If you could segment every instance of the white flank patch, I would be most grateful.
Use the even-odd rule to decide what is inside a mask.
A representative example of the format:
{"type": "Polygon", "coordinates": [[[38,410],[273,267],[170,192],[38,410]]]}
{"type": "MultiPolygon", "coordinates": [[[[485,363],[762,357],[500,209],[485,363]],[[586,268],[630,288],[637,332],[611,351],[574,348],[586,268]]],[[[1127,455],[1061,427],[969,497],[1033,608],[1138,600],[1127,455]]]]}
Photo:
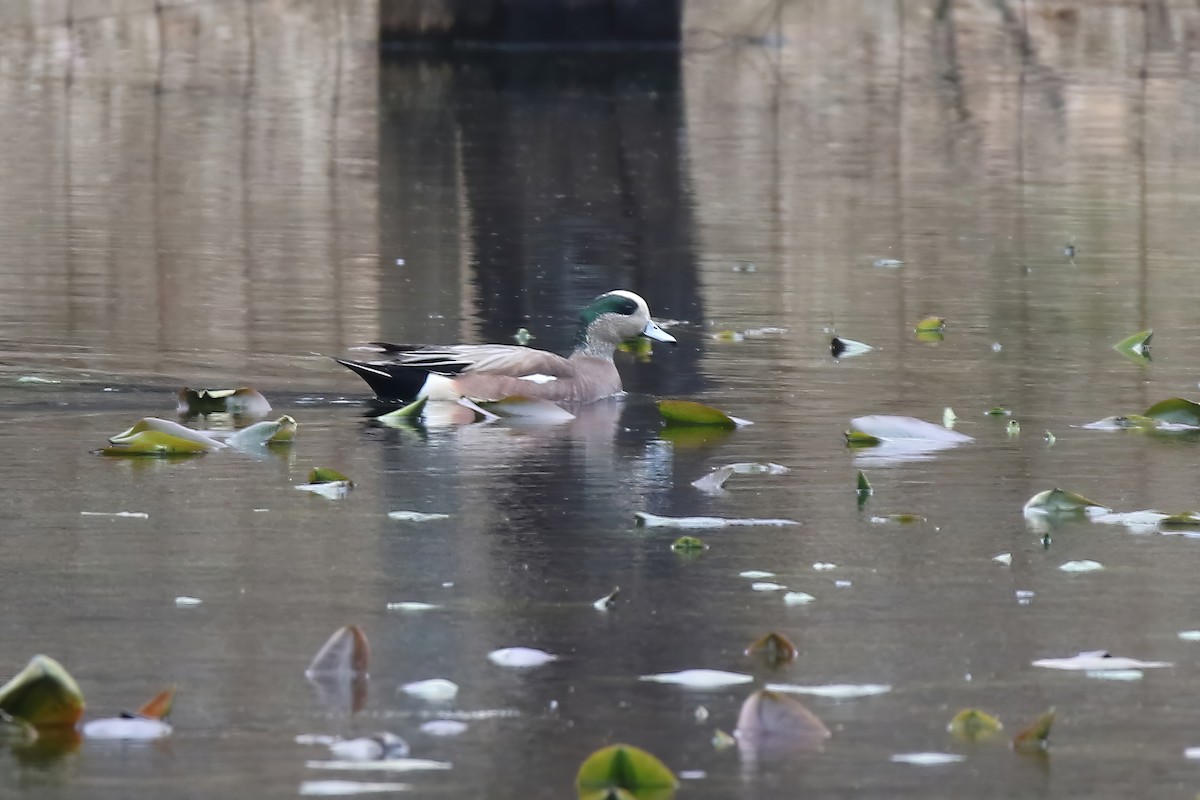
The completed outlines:
{"type": "Polygon", "coordinates": [[[1200,641],[1200,630],[1188,630],[1178,632],[1178,638],[1185,641],[1200,641]]]}
{"type": "Polygon", "coordinates": [[[834,699],[848,699],[878,695],[888,693],[893,689],[890,685],[876,684],[836,684],[814,685],[774,684],[767,684],[765,688],[769,691],[798,694],[803,694],[834,699]]]}
{"type": "Polygon", "coordinates": [[[537,373],[520,376],[517,379],[529,381],[536,384],[544,384],[558,379],[554,376],[537,373]]]}
{"type": "Polygon", "coordinates": [[[816,598],[810,594],[803,592],[797,592],[794,591],[786,593],[783,597],[785,605],[801,605],[813,602],[816,598]]]}
{"type": "Polygon", "coordinates": [[[677,685],[693,688],[712,688],[736,685],[753,682],[753,676],[747,674],[707,669],[690,669],[677,672],[646,675],[639,676],[639,680],[677,685]]]}
{"type": "Polygon", "coordinates": [[[495,664],[503,667],[516,668],[523,668],[539,666],[557,660],[558,656],[537,649],[524,647],[513,647],[499,649],[489,653],[487,658],[495,664]]]}
{"type": "Polygon", "coordinates": [[[936,766],[965,761],[965,756],[956,754],[932,752],[923,752],[921,753],[893,754],[890,758],[891,762],[902,763],[920,766],[936,766]]]}
{"type": "Polygon", "coordinates": [[[459,691],[459,686],[453,682],[446,679],[436,678],[405,684],[400,688],[404,693],[430,701],[443,701],[453,699],[459,691]]]}

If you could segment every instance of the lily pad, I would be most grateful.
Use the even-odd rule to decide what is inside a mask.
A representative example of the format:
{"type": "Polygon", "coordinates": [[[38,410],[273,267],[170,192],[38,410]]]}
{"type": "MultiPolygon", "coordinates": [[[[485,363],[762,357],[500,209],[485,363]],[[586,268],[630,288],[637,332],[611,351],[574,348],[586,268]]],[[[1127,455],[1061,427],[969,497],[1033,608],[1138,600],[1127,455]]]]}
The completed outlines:
{"type": "Polygon", "coordinates": [[[599,611],[606,611],[615,604],[615,600],[620,592],[620,586],[614,588],[611,592],[593,602],[593,608],[599,611]]]}
{"type": "Polygon", "coordinates": [[[696,552],[708,549],[709,546],[697,537],[687,536],[682,536],[675,540],[671,546],[672,550],[678,552],[696,552]]]}
{"type": "Polygon", "coordinates": [[[1133,658],[1113,656],[1105,651],[1086,651],[1069,658],[1052,658],[1035,660],[1031,664],[1036,667],[1072,671],[1128,670],[1133,669],[1166,668],[1174,666],[1172,662],[1158,661],[1145,661],[1133,658]]]}
{"type": "Polygon", "coordinates": [[[1051,707],[1037,718],[1032,724],[1018,733],[1014,738],[1012,742],[1014,749],[1021,751],[1036,750],[1043,750],[1048,747],[1051,728],[1055,717],[1055,708],[1051,707]]]}
{"type": "Polygon", "coordinates": [[[429,512],[421,512],[409,510],[400,510],[387,513],[388,518],[395,521],[420,522],[436,521],[447,519],[451,516],[445,513],[429,512]]]}
{"type": "Polygon", "coordinates": [[[558,660],[558,656],[538,649],[523,647],[510,647],[496,650],[489,653],[487,657],[490,661],[499,666],[511,668],[526,668],[540,666],[558,660]]]}
{"type": "Polygon", "coordinates": [[[973,442],[972,437],[923,420],[911,417],[887,415],[871,415],[851,419],[851,431],[856,433],[874,437],[881,441],[904,440],[914,440],[947,446],[955,444],[973,442]]]}
{"type": "Polygon", "coordinates": [[[856,479],[856,491],[860,498],[864,498],[869,495],[873,494],[873,489],[864,472],[859,469],[856,479]]]}
{"type": "Polygon", "coordinates": [[[511,396],[498,401],[478,403],[479,407],[489,413],[501,418],[512,418],[519,421],[553,424],[568,422],[575,419],[575,415],[551,401],[520,396],[511,396]]]}
{"type": "Polygon", "coordinates": [[[628,744],[614,744],[594,752],[582,764],[576,778],[576,787],[580,800],[606,800],[613,798],[640,800],[664,800],[672,796],[678,784],[676,777],[659,759],[646,751],[628,744]]]}
{"type": "Polygon", "coordinates": [[[947,726],[947,730],[956,738],[973,742],[993,737],[1002,730],[1003,726],[999,719],[978,709],[969,708],[962,710],[955,715],[947,726]]]}
{"type": "Polygon", "coordinates": [[[743,704],[739,713],[736,732],[739,739],[761,743],[765,740],[773,739],[780,743],[785,742],[813,747],[817,747],[832,735],[824,723],[804,705],[790,696],[769,690],[758,690],[749,696],[743,704]]]}
{"type": "Polygon", "coordinates": [[[436,678],[403,684],[400,689],[406,694],[425,700],[434,702],[451,700],[459,693],[459,686],[448,679],[436,678]]]}
{"type": "Polygon", "coordinates": [[[148,417],[140,420],[127,430],[108,439],[113,447],[103,448],[100,452],[106,455],[156,456],[187,455],[210,452],[224,448],[225,444],[213,438],[175,422],[158,418],[148,417]]]}
{"type": "Polygon", "coordinates": [[[915,331],[919,333],[926,332],[940,332],[944,331],[946,323],[946,319],[941,317],[932,316],[923,319],[916,324],[915,331]]]}
{"type": "Polygon", "coordinates": [[[848,445],[852,447],[859,446],[873,446],[882,444],[883,439],[861,431],[853,430],[848,430],[843,433],[848,445]]]}
{"type": "Polygon", "coordinates": [[[718,409],[692,401],[672,399],[657,400],[657,405],[661,416],[670,425],[685,425],[712,426],[730,429],[749,423],[733,417],[718,409]]]}
{"type": "Polygon", "coordinates": [[[1010,409],[999,406],[990,408],[983,413],[987,416],[1011,416],[1012,413],[1010,409]]]}
{"type": "Polygon", "coordinates": [[[35,655],[21,671],[0,688],[0,711],[38,728],[70,727],[76,724],[84,710],[84,698],[78,684],[59,662],[45,655],[35,655]]]}
{"type": "Polygon", "coordinates": [[[1150,329],[1133,334],[1113,346],[1115,350],[1139,360],[1150,360],[1150,346],[1154,331],[1150,329]]]}
{"type": "Polygon", "coordinates": [[[308,482],[313,484],[339,482],[351,482],[349,478],[338,471],[329,468],[319,467],[312,469],[308,477],[308,482]]]}
{"type": "Polygon", "coordinates": [[[748,657],[758,658],[768,666],[774,669],[792,662],[797,656],[797,649],[785,636],[774,632],[770,632],[754,642],[746,648],[745,653],[748,657]]]}
{"type": "Polygon", "coordinates": [[[306,676],[323,675],[364,675],[368,672],[370,650],[369,643],[365,634],[361,627],[352,624],[344,626],[333,633],[317,653],[306,671],[306,676]]]}
{"type": "Polygon", "coordinates": [[[938,766],[965,761],[965,756],[959,754],[936,752],[917,752],[913,753],[893,754],[889,761],[917,766],[938,766]]]}
{"type": "Polygon", "coordinates": [[[226,442],[229,446],[240,449],[250,447],[278,444],[287,444],[293,442],[298,428],[298,424],[295,419],[287,414],[274,421],[261,421],[240,430],[228,438],[226,442]]]}
{"type": "Polygon", "coordinates": [[[1051,515],[1069,515],[1073,514],[1088,515],[1096,515],[1108,513],[1110,509],[1072,492],[1056,488],[1040,492],[1029,499],[1023,507],[1024,516],[1051,515]]]}
{"type": "Polygon", "coordinates": [[[832,356],[836,358],[847,358],[862,355],[874,349],[873,347],[865,343],[845,338],[835,336],[831,339],[830,348],[832,356]]]}
{"type": "Polygon", "coordinates": [[[139,742],[159,740],[168,736],[173,732],[172,726],[160,719],[134,716],[98,719],[89,721],[82,727],[82,733],[86,738],[96,740],[114,740],[139,742]]]}
{"type": "Polygon", "coordinates": [[[1191,426],[1200,426],[1200,404],[1180,397],[1174,397],[1156,403],[1144,411],[1142,416],[1160,421],[1191,426]]]}
{"type": "Polygon", "coordinates": [[[732,466],[724,466],[692,482],[691,485],[701,491],[710,494],[716,494],[722,492],[725,482],[736,472],[732,466]]]}

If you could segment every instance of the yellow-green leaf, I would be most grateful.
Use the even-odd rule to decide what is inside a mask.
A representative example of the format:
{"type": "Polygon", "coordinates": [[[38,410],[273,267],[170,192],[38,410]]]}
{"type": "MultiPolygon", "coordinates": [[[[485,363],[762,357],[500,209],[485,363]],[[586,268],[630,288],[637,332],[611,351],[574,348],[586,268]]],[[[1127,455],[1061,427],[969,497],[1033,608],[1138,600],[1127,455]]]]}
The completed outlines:
{"type": "Polygon", "coordinates": [[[668,424],[712,426],[727,428],[733,428],[738,427],[736,421],[726,413],[715,408],[692,401],[672,399],[666,399],[657,401],[660,414],[668,424]]]}
{"type": "Polygon", "coordinates": [[[222,446],[219,442],[213,446],[158,431],[142,431],[125,438],[109,447],[103,448],[98,452],[110,456],[152,456],[157,457],[181,455],[191,455],[209,452],[222,446]]]}
{"type": "Polygon", "coordinates": [[[28,663],[24,669],[0,688],[0,710],[37,728],[47,728],[65,726],[74,726],[81,716],[85,706],[83,695],[77,683],[59,662],[47,656],[37,654],[28,663]]]}
{"type": "Polygon", "coordinates": [[[1200,404],[1180,397],[1174,397],[1159,402],[1153,405],[1144,412],[1142,416],[1171,423],[1195,426],[1200,426],[1200,404]]]}
{"type": "Polygon", "coordinates": [[[869,495],[873,493],[873,489],[867,478],[862,470],[857,471],[857,486],[856,490],[859,495],[869,495]]]}
{"type": "Polygon", "coordinates": [[[337,471],[329,468],[319,467],[315,467],[310,473],[308,477],[308,484],[315,484],[341,482],[352,483],[348,477],[337,471]]]}
{"type": "Polygon", "coordinates": [[[419,417],[426,405],[428,398],[427,396],[418,399],[398,409],[379,416],[377,419],[385,422],[389,420],[408,419],[419,417]]]}
{"type": "Polygon", "coordinates": [[[878,437],[861,431],[851,429],[844,432],[847,444],[852,447],[860,446],[873,446],[881,444],[882,440],[878,437]]]}
{"type": "Polygon", "coordinates": [[[917,323],[915,330],[919,333],[924,332],[940,332],[944,331],[946,320],[944,318],[932,316],[923,319],[917,323]]]}
{"type": "MultiPolygon", "coordinates": [[[[127,430],[109,438],[109,442],[115,445],[129,444],[141,434],[146,433],[152,433],[161,434],[166,437],[183,440],[201,446],[203,452],[224,448],[224,444],[201,432],[192,429],[173,421],[152,417],[147,417],[140,420],[127,430]]],[[[150,441],[157,437],[150,437],[142,441],[150,441]]]]}
{"type": "Polygon", "coordinates": [[[582,764],[576,778],[576,788],[580,798],[634,798],[638,800],[663,800],[672,796],[678,784],[673,772],[656,757],[648,752],[632,745],[624,744],[614,744],[594,752],[582,764]]]}
{"type": "Polygon", "coordinates": [[[1160,528],[1173,529],[1195,529],[1200,527],[1200,512],[1192,511],[1171,514],[1160,520],[1158,524],[1160,528]]]}
{"type": "Polygon", "coordinates": [[[948,731],[957,738],[967,741],[977,741],[992,737],[1004,728],[1001,722],[995,717],[977,709],[970,708],[962,710],[955,715],[947,727],[948,731]]]}
{"type": "Polygon", "coordinates": [[[1133,334],[1114,345],[1114,349],[1138,360],[1150,360],[1150,346],[1154,331],[1150,329],[1133,334]]]}
{"type": "Polygon", "coordinates": [[[707,549],[708,545],[698,538],[691,536],[682,536],[675,540],[671,545],[671,549],[677,552],[697,552],[707,549]]]}

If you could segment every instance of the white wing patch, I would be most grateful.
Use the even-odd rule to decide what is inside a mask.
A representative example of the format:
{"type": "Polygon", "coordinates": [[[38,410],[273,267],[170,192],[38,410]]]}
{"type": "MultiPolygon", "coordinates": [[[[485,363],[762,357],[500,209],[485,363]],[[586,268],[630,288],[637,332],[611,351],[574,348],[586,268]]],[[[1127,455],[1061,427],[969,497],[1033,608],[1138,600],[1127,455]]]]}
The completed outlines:
{"type": "Polygon", "coordinates": [[[544,384],[558,379],[554,376],[538,373],[534,373],[529,375],[519,376],[517,379],[529,381],[536,384],[544,384]]]}

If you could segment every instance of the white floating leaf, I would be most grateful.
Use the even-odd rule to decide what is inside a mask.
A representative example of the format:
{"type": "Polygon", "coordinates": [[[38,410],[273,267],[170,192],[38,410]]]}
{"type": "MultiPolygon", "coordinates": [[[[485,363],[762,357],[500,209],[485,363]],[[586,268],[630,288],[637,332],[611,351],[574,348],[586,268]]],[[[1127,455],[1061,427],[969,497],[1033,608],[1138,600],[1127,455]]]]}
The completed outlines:
{"type": "Polygon", "coordinates": [[[965,761],[965,756],[956,754],[935,752],[922,752],[920,753],[894,754],[889,759],[897,763],[903,763],[920,766],[936,766],[965,761]]]}
{"type": "Polygon", "coordinates": [[[777,684],[767,684],[765,688],[769,691],[817,696],[834,699],[848,699],[878,695],[888,693],[892,690],[892,685],[876,684],[835,684],[813,685],[777,684]]]}
{"type": "Polygon", "coordinates": [[[897,268],[902,266],[904,261],[892,258],[880,258],[873,261],[873,266],[880,268],[897,268]]]}
{"type": "Polygon", "coordinates": [[[389,732],[381,732],[379,734],[351,739],[337,739],[328,746],[335,760],[355,762],[373,762],[406,757],[409,753],[409,746],[401,737],[389,732]]]}
{"type": "Polygon", "coordinates": [[[682,780],[701,780],[707,778],[707,772],[703,770],[682,770],[677,773],[677,777],[682,780]]]}
{"type": "Polygon", "coordinates": [[[1099,524],[1121,525],[1136,533],[1151,533],[1157,531],[1161,521],[1168,518],[1168,514],[1154,510],[1139,510],[1141,511],[1100,513],[1090,517],[1090,521],[1099,524]]]}
{"type": "Polygon", "coordinates": [[[345,498],[349,492],[352,486],[351,481],[332,481],[328,482],[296,485],[294,488],[298,490],[314,493],[332,500],[337,500],[345,498]]]}
{"type": "Polygon", "coordinates": [[[772,582],[756,582],[751,584],[751,590],[756,591],[764,592],[771,591],[782,591],[788,589],[784,585],[772,582]]]}
{"type": "Polygon", "coordinates": [[[615,604],[615,599],[618,595],[620,591],[620,587],[614,587],[613,591],[606,595],[596,600],[592,605],[598,611],[606,611],[615,604]]]}
{"type": "Polygon", "coordinates": [[[423,611],[437,609],[438,605],[423,602],[413,601],[400,601],[396,602],[389,602],[386,607],[388,610],[409,611],[423,611]]]}
{"type": "Polygon", "coordinates": [[[724,484],[734,473],[734,469],[729,466],[724,466],[692,482],[691,485],[701,491],[710,494],[722,493],[724,484]]]}
{"type": "Polygon", "coordinates": [[[43,378],[39,376],[31,376],[20,376],[16,381],[17,384],[28,385],[39,385],[58,384],[62,382],[59,380],[43,378]]]}
{"type": "Polygon", "coordinates": [[[776,573],[758,570],[748,570],[739,573],[739,577],[750,579],[761,579],[775,577],[776,573]]]}
{"type": "Polygon", "coordinates": [[[834,586],[838,588],[846,588],[852,586],[852,582],[848,580],[834,580],[834,586]]]}
{"type": "Polygon", "coordinates": [[[638,680],[684,686],[690,688],[714,688],[741,684],[753,682],[754,678],[750,675],[739,673],[708,669],[691,669],[676,672],[645,675],[640,676],[638,680]]]}
{"type": "Polygon", "coordinates": [[[800,525],[797,521],[786,519],[773,519],[702,517],[671,517],[655,515],[644,512],[636,512],[635,517],[639,525],[646,527],[661,527],[687,529],[718,528],[733,526],[781,526],[800,525]]]}
{"type": "Polygon", "coordinates": [[[1081,513],[1092,517],[1108,513],[1112,510],[1075,493],[1055,488],[1037,493],[1027,501],[1023,508],[1023,512],[1026,517],[1044,515],[1051,515],[1060,514],[1064,515],[1081,513]]]}
{"type": "Polygon", "coordinates": [[[836,568],[836,564],[828,562],[817,562],[812,565],[812,569],[819,571],[827,571],[832,570],[836,568]]]}
{"type": "Polygon", "coordinates": [[[776,463],[770,462],[763,463],[757,462],[737,462],[726,466],[731,469],[737,474],[759,474],[778,475],[790,472],[788,467],[776,463]]]}
{"type": "Polygon", "coordinates": [[[199,605],[203,602],[200,598],[192,596],[177,596],[174,601],[176,606],[183,607],[187,607],[199,605]]]}
{"type": "Polygon", "coordinates": [[[134,717],[130,718],[111,718],[94,720],[85,724],[81,730],[86,738],[95,739],[133,741],[151,741],[167,737],[172,733],[172,726],[162,720],[145,717],[134,717]]]}
{"type": "Polygon", "coordinates": [[[1200,630],[1188,630],[1178,632],[1178,638],[1185,641],[1200,641],[1200,630]]]}
{"type": "Polygon", "coordinates": [[[816,598],[810,594],[803,592],[791,591],[784,594],[783,599],[784,603],[788,605],[801,605],[813,602],[816,598]]]}
{"type": "Polygon", "coordinates": [[[426,513],[408,510],[393,511],[388,513],[388,518],[396,521],[423,522],[448,519],[451,515],[443,513],[426,513]]]}
{"type": "Polygon", "coordinates": [[[1185,748],[1184,754],[1185,758],[1190,759],[1200,759],[1200,747],[1185,748]]]}
{"type": "Polygon", "coordinates": [[[131,512],[127,511],[113,512],[101,512],[81,511],[80,516],[108,516],[122,518],[127,518],[148,519],[148,513],[144,512],[131,512]]]}
{"type": "Polygon", "coordinates": [[[499,666],[513,668],[522,668],[539,666],[556,660],[560,657],[544,651],[532,648],[522,647],[512,647],[495,650],[487,655],[488,659],[499,666]]]}
{"type": "Polygon", "coordinates": [[[1012,563],[1013,558],[1011,553],[1001,553],[992,558],[993,561],[1009,567],[1012,563]]]}
{"type": "Polygon", "coordinates": [[[830,350],[832,355],[836,358],[846,358],[858,356],[865,354],[873,350],[873,347],[863,342],[850,339],[844,337],[834,336],[830,342],[830,350]]]}
{"type": "Polygon", "coordinates": [[[460,735],[465,732],[468,728],[467,724],[458,720],[442,719],[428,721],[422,724],[419,730],[428,735],[442,737],[448,737],[460,735]]]}
{"type": "Polygon", "coordinates": [[[404,693],[430,701],[444,701],[452,699],[456,696],[459,690],[459,686],[448,679],[436,678],[401,685],[401,689],[404,693]]]}
{"type": "Polygon", "coordinates": [[[883,440],[911,440],[950,445],[975,441],[972,437],[917,418],[891,415],[869,415],[852,419],[850,423],[851,430],[870,435],[883,440]]]}
{"type": "Polygon", "coordinates": [[[1066,562],[1059,566],[1059,570],[1071,573],[1083,573],[1097,571],[1104,569],[1104,566],[1099,562],[1084,559],[1086,560],[1075,560],[1066,562]]]}
{"type": "Polygon", "coordinates": [[[400,783],[347,781],[343,780],[330,780],[326,781],[303,781],[299,788],[299,794],[303,796],[346,796],[364,794],[408,791],[413,787],[409,784],[400,783]]]}
{"type": "Polygon", "coordinates": [[[450,770],[453,764],[423,759],[397,758],[376,761],[314,760],[306,761],[304,766],[313,769],[349,771],[357,770],[370,771],[401,772],[427,770],[450,770]]]}
{"type": "Polygon", "coordinates": [[[1143,661],[1135,658],[1111,656],[1104,651],[1086,651],[1068,658],[1054,658],[1034,660],[1032,666],[1052,669],[1078,671],[1123,670],[1173,667],[1173,662],[1153,661],[1143,661]]]}

